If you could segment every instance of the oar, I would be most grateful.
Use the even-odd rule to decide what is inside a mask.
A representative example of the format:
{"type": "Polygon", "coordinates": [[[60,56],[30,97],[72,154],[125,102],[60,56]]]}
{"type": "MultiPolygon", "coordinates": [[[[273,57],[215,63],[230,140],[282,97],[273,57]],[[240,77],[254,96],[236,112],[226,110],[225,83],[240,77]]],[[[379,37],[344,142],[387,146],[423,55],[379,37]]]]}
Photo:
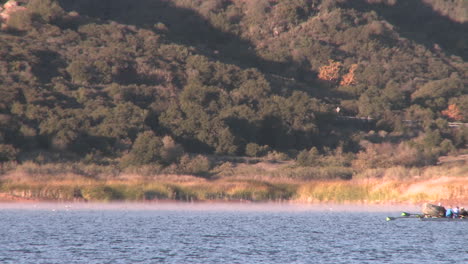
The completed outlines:
{"type": "Polygon", "coordinates": [[[388,217],[387,216],[386,221],[390,221],[398,219],[402,219],[417,218],[422,218],[423,216],[419,214],[413,214],[404,212],[400,215],[402,216],[396,217],[388,217]]]}
{"type": "Polygon", "coordinates": [[[419,214],[412,213],[402,212],[401,215],[403,217],[409,217],[413,216],[419,218],[423,217],[423,215],[419,214]]]}
{"type": "Polygon", "coordinates": [[[409,219],[420,218],[418,217],[405,217],[399,216],[401,217],[386,217],[386,220],[389,221],[400,219],[409,219]]]}
{"type": "Polygon", "coordinates": [[[400,219],[408,219],[413,217],[403,217],[399,216],[401,217],[387,217],[386,220],[389,221],[400,219]]]}

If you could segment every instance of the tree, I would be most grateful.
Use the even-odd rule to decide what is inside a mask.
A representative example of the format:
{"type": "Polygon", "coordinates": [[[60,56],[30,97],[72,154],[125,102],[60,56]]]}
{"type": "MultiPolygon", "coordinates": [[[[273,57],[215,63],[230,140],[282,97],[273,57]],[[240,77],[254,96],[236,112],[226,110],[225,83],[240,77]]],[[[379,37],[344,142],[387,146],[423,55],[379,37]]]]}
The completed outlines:
{"type": "Polygon", "coordinates": [[[101,123],[96,127],[94,129],[96,135],[114,138],[115,139],[132,139],[136,138],[137,134],[145,130],[146,128],[145,121],[148,111],[140,108],[131,103],[126,102],[119,104],[113,108],[106,108],[104,112],[99,114],[96,118],[101,123]]]}
{"type": "Polygon", "coordinates": [[[299,153],[297,157],[297,161],[299,165],[304,166],[316,166],[320,165],[321,160],[321,157],[316,147],[313,147],[309,150],[304,150],[299,153]]]}
{"type": "Polygon", "coordinates": [[[143,165],[162,161],[161,150],[164,145],[162,140],[158,137],[151,131],[146,131],[139,134],[133,144],[129,153],[123,160],[123,163],[125,166],[134,165],[132,166],[143,165]]]}
{"type": "Polygon", "coordinates": [[[266,155],[269,150],[269,146],[261,146],[255,143],[248,143],[246,146],[245,150],[245,154],[248,156],[253,157],[260,157],[266,155]]]}
{"type": "Polygon", "coordinates": [[[181,161],[180,162],[179,167],[182,171],[184,173],[200,176],[208,176],[210,170],[212,166],[210,160],[206,157],[202,155],[197,155],[194,157],[190,157],[190,156],[186,154],[181,157],[181,161]]]}
{"type": "Polygon", "coordinates": [[[464,119],[464,118],[456,104],[450,104],[447,109],[442,111],[442,115],[443,115],[452,120],[456,121],[460,121],[464,119]]]}
{"type": "Polygon", "coordinates": [[[345,85],[352,85],[356,83],[355,76],[355,74],[354,73],[358,66],[357,64],[352,64],[350,68],[348,73],[343,76],[341,81],[340,84],[340,85],[344,86],[345,85]]]}
{"type": "Polygon", "coordinates": [[[323,66],[319,68],[319,71],[318,78],[322,80],[329,81],[333,82],[338,80],[340,77],[340,73],[339,75],[342,65],[342,63],[331,60],[329,60],[329,64],[323,66]]]}
{"type": "Polygon", "coordinates": [[[309,1],[305,0],[291,0],[289,1],[280,1],[274,8],[272,14],[276,21],[285,22],[289,24],[294,25],[298,24],[302,19],[306,18],[310,11],[310,5],[309,1]]]}
{"type": "Polygon", "coordinates": [[[448,102],[449,105],[456,105],[460,112],[462,119],[459,121],[466,122],[468,121],[468,93],[466,93],[464,94],[456,97],[452,97],[448,102]]]}
{"type": "Polygon", "coordinates": [[[360,116],[378,118],[382,117],[387,109],[390,109],[390,104],[388,101],[388,99],[381,95],[381,91],[376,87],[369,87],[360,97],[358,101],[358,105],[359,111],[360,116]]]}
{"type": "Polygon", "coordinates": [[[424,99],[428,99],[442,97],[452,97],[462,95],[464,91],[464,85],[462,80],[456,73],[447,78],[444,79],[431,81],[426,83],[420,88],[413,93],[412,93],[411,97],[413,101],[424,99]]]}
{"type": "Polygon", "coordinates": [[[94,76],[92,68],[87,61],[81,60],[75,60],[70,63],[66,69],[70,76],[73,82],[77,84],[85,84],[89,83],[93,80],[94,76]]]}
{"type": "Polygon", "coordinates": [[[4,162],[11,161],[16,159],[16,155],[18,154],[18,150],[12,145],[6,144],[0,144],[0,164],[4,162]]]}
{"type": "Polygon", "coordinates": [[[161,160],[166,164],[170,164],[179,160],[183,154],[183,148],[178,144],[169,136],[164,136],[162,139],[163,146],[161,150],[161,160]]]}
{"type": "Polygon", "coordinates": [[[82,115],[80,110],[76,111],[69,109],[54,108],[47,112],[47,118],[40,120],[40,124],[39,127],[41,136],[47,139],[49,146],[55,149],[65,151],[72,150],[80,152],[86,152],[88,149],[72,148],[74,145],[84,133],[84,131],[90,127],[89,119],[82,115]]]}
{"type": "Polygon", "coordinates": [[[30,0],[27,6],[27,9],[31,12],[38,15],[47,23],[53,22],[61,18],[65,15],[65,12],[56,0],[30,0]]]}

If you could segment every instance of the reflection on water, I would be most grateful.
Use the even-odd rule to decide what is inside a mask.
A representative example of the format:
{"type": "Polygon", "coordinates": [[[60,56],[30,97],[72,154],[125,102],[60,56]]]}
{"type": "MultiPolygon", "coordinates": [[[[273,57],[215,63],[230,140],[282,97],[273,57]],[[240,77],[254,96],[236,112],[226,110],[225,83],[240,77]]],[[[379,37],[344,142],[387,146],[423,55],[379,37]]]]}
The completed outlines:
{"type": "Polygon", "coordinates": [[[86,204],[31,204],[27,205],[5,204],[0,206],[0,263],[421,263],[468,263],[468,248],[465,244],[465,236],[468,224],[464,222],[451,223],[423,222],[413,219],[386,222],[384,217],[395,214],[402,208],[386,207],[386,211],[373,206],[348,207],[342,206],[329,206],[234,204],[110,204],[106,205],[86,204]]]}

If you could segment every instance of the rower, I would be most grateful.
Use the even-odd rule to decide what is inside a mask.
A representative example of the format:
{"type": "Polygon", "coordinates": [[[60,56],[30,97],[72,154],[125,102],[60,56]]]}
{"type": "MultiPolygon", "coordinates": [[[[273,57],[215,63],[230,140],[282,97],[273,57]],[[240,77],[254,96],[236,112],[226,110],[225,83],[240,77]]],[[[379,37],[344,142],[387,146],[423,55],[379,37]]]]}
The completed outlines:
{"type": "Polygon", "coordinates": [[[468,218],[468,211],[463,207],[461,207],[460,210],[460,217],[463,218],[468,218]]]}
{"type": "Polygon", "coordinates": [[[453,216],[453,211],[451,206],[447,206],[449,207],[446,209],[445,217],[450,218],[454,217],[453,216]]]}
{"type": "Polygon", "coordinates": [[[460,210],[458,206],[456,206],[453,210],[453,218],[458,218],[459,216],[460,210]]]}

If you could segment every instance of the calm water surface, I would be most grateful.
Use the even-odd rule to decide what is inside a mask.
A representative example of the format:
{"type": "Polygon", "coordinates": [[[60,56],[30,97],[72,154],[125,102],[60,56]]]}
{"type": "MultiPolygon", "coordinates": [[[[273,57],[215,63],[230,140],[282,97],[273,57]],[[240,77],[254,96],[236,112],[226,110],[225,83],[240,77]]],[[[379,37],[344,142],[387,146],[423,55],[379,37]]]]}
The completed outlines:
{"type": "Polygon", "coordinates": [[[82,206],[57,204],[45,206],[30,205],[25,207],[17,206],[0,206],[0,263],[225,263],[417,263],[468,263],[467,222],[422,222],[415,219],[401,219],[386,223],[385,216],[397,216],[400,212],[390,207],[387,211],[356,207],[351,209],[342,207],[337,208],[290,205],[275,205],[264,207],[247,205],[225,206],[206,205],[144,206],[125,205],[117,206],[82,206]]]}

